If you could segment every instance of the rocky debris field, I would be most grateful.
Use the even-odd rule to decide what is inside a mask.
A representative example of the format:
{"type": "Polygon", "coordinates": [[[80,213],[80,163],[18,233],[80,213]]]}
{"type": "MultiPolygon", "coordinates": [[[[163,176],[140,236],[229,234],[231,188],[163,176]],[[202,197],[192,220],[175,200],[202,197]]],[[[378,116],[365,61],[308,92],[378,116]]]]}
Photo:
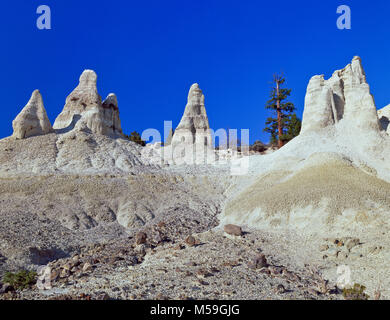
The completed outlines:
{"type": "Polygon", "coordinates": [[[6,259],[0,265],[0,276],[6,271],[37,266],[58,258],[62,258],[72,254],[84,246],[110,240],[118,240],[132,236],[138,231],[149,230],[149,239],[159,239],[159,233],[150,231],[157,225],[165,224],[164,236],[172,240],[187,236],[192,233],[205,231],[218,225],[218,215],[224,198],[220,174],[214,178],[207,176],[183,176],[166,172],[164,173],[123,176],[113,175],[52,175],[33,177],[22,176],[0,179],[0,237],[1,235],[0,252],[6,259]]]}
{"type": "Polygon", "coordinates": [[[36,285],[29,289],[16,291],[8,287],[0,297],[4,299],[156,299],[330,299],[342,299],[341,293],[334,284],[325,280],[317,266],[303,263],[299,258],[303,250],[298,248],[297,256],[286,255],[272,244],[279,237],[279,247],[283,241],[290,246],[291,234],[282,241],[279,235],[252,230],[243,232],[241,236],[228,234],[219,228],[174,240],[164,236],[164,225],[160,224],[157,228],[162,236],[157,240],[150,236],[150,232],[139,233],[134,237],[84,247],[77,253],[70,257],[53,261],[47,264],[50,269],[50,282],[52,289],[39,291],[36,285]]]}

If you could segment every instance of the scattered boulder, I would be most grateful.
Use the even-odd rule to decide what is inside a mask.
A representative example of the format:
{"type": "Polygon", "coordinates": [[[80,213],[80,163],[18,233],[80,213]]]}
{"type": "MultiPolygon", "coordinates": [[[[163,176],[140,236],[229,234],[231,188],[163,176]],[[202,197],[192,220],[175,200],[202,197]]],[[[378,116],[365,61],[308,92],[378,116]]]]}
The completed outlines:
{"type": "Polygon", "coordinates": [[[60,273],[60,278],[66,278],[70,276],[70,271],[66,269],[62,269],[60,273]]]}
{"type": "Polygon", "coordinates": [[[142,257],[146,255],[146,251],[148,247],[146,244],[139,244],[141,245],[137,245],[134,249],[135,253],[136,253],[142,257]]]}
{"type": "Polygon", "coordinates": [[[82,270],[83,272],[87,272],[91,270],[92,270],[92,265],[90,263],[86,262],[83,266],[82,270]]]}
{"type": "Polygon", "coordinates": [[[137,245],[144,244],[146,243],[147,239],[147,234],[143,232],[138,232],[135,237],[135,240],[137,245]]]}
{"type": "Polygon", "coordinates": [[[285,287],[281,284],[279,284],[276,289],[276,292],[280,294],[282,294],[286,292],[286,291],[285,287]]]}
{"type": "Polygon", "coordinates": [[[224,226],[224,232],[230,235],[237,236],[242,236],[243,232],[242,233],[242,228],[239,226],[231,224],[228,224],[224,226]]]}
{"type": "Polygon", "coordinates": [[[163,233],[159,230],[154,230],[156,231],[152,233],[151,241],[154,245],[158,245],[162,243],[163,243],[166,238],[163,233]]]}
{"type": "Polygon", "coordinates": [[[12,123],[13,129],[13,137],[17,139],[24,139],[33,136],[42,135],[47,134],[53,131],[52,127],[47,115],[46,111],[44,107],[43,100],[41,94],[39,90],[35,90],[32,94],[31,98],[27,104],[13,121],[12,123]]]}
{"type": "Polygon", "coordinates": [[[267,260],[264,254],[258,254],[254,259],[253,263],[255,268],[262,269],[260,268],[264,268],[268,266],[267,260]]]}
{"type": "Polygon", "coordinates": [[[57,281],[60,275],[60,271],[57,269],[53,269],[51,272],[50,277],[50,281],[57,281]]]}
{"type": "Polygon", "coordinates": [[[390,105],[387,106],[377,111],[378,117],[380,122],[381,128],[389,134],[390,134],[390,125],[389,127],[390,121],[390,105]]]}
{"type": "Polygon", "coordinates": [[[191,235],[190,235],[185,239],[185,243],[189,246],[191,247],[196,245],[197,241],[196,241],[195,237],[194,237],[191,235]]]}

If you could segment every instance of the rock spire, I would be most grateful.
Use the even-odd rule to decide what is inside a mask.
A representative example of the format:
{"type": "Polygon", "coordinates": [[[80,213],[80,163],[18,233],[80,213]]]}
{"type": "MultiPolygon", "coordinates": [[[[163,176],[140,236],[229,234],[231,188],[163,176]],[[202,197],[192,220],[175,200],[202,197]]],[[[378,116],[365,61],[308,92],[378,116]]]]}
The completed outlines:
{"type": "Polygon", "coordinates": [[[32,94],[31,98],[27,104],[13,121],[12,123],[13,129],[13,137],[19,139],[23,139],[31,136],[42,135],[52,132],[53,130],[44,107],[43,100],[41,94],[39,90],[35,90],[32,94]]]}

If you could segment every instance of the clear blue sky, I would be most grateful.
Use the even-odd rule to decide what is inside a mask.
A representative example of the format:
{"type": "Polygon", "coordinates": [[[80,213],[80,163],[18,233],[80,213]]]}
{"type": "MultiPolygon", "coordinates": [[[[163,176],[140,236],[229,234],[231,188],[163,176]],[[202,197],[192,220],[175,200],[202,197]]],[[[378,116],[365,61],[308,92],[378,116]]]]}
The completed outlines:
{"type": "Polygon", "coordinates": [[[315,1],[309,0],[249,1],[177,0],[155,1],[110,0],[106,1],[13,0],[2,3],[2,18],[0,24],[2,47],[0,54],[1,73],[0,86],[2,113],[0,120],[0,138],[12,134],[12,121],[27,102],[34,89],[40,89],[51,123],[63,108],[66,97],[78,83],[79,76],[84,69],[94,69],[98,75],[98,89],[103,98],[110,92],[117,93],[123,130],[128,133],[134,130],[141,132],[147,128],[163,129],[163,120],[172,120],[175,128],[182,115],[191,83],[198,82],[206,97],[206,108],[212,128],[249,128],[252,142],[257,139],[268,142],[268,135],[262,132],[267,115],[264,106],[268,98],[270,82],[274,73],[283,71],[287,79],[287,87],[292,89],[291,101],[295,103],[300,118],[303,110],[305,90],[310,77],[316,74],[324,74],[328,78],[335,69],[344,67],[356,55],[361,56],[378,109],[390,103],[389,79],[390,67],[390,51],[389,30],[390,2],[386,0],[315,1]],[[50,5],[52,12],[52,30],[38,30],[36,26],[36,8],[43,4],[50,5]],[[338,30],[336,8],[342,4],[350,5],[352,12],[352,30],[338,30]]]}

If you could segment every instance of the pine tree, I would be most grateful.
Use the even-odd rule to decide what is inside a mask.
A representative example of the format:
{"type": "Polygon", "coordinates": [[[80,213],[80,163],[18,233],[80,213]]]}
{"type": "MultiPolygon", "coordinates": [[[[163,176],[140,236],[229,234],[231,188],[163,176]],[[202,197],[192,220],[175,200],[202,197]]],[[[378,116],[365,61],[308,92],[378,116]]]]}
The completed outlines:
{"type": "Polygon", "coordinates": [[[295,137],[299,135],[301,130],[301,120],[297,117],[298,116],[294,113],[289,116],[289,118],[287,128],[287,132],[284,137],[283,139],[285,143],[289,142],[291,140],[295,137]]]}
{"type": "Polygon", "coordinates": [[[263,131],[270,133],[271,136],[270,141],[271,144],[277,144],[279,148],[285,144],[286,140],[286,136],[291,113],[296,109],[293,103],[286,101],[288,97],[291,93],[291,89],[281,88],[285,82],[285,78],[281,75],[274,75],[273,84],[270,95],[270,99],[271,100],[267,101],[266,108],[270,110],[274,113],[272,117],[267,118],[266,123],[266,127],[263,131]]]}

